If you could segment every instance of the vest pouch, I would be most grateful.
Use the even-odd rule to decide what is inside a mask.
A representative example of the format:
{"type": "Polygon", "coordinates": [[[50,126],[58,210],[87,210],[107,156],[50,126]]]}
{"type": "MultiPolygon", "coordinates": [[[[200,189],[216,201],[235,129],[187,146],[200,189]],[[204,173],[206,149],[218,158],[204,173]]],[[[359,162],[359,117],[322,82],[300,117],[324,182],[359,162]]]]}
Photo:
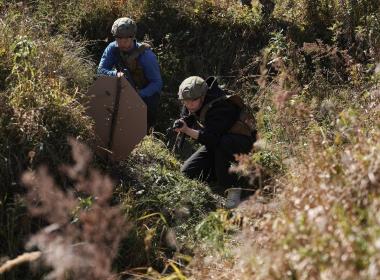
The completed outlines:
{"type": "Polygon", "coordinates": [[[138,61],[138,57],[146,50],[151,48],[150,47],[147,43],[142,43],[139,47],[135,48],[131,53],[120,52],[120,56],[122,64],[122,67],[127,69],[131,77],[136,88],[139,90],[146,87],[149,83],[144,73],[144,70],[138,61]]]}

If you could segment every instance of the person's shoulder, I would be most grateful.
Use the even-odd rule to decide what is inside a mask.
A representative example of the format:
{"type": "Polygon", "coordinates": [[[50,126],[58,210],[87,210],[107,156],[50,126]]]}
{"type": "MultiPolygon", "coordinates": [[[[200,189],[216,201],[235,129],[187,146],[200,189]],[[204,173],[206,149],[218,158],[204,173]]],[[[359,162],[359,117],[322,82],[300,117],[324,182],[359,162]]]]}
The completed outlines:
{"type": "Polygon", "coordinates": [[[150,63],[150,62],[158,60],[157,59],[157,58],[153,51],[151,49],[147,49],[145,50],[140,54],[139,58],[142,60],[150,63]]]}
{"type": "Polygon", "coordinates": [[[112,50],[117,49],[117,46],[116,41],[112,41],[112,42],[108,44],[106,49],[108,50],[112,50]]]}
{"type": "Polygon", "coordinates": [[[154,52],[153,52],[151,44],[150,44],[146,42],[136,42],[136,47],[141,50],[141,55],[145,55],[150,56],[154,55],[154,52]]]}
{"type": "Polygon", "coordinates": [[[233,112],[236,109],[234,104],[228,100],[228,97],[223,90],[219,89],[220,90],[214,90],[210,92],[210,90],[208,95],[206,95],[205,104],[210,104],[207,106],[209,106],[212,112],[218,113],[218,112],[227,110],[228,111],[232,110],[233,112]]]}

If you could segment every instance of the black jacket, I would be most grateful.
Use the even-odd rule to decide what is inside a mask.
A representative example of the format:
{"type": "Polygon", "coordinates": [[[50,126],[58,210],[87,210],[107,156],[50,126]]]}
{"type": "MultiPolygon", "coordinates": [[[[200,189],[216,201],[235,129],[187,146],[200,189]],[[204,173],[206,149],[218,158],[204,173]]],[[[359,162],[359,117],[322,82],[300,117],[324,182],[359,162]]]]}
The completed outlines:
{"type": "MultiPolygon", "coordinates": [[[[221,100],[214,103],[212,107],[207,112],[205,116],[204,123],[201,124],[202,126],[199,131],[199,136],[198,141],[202,144],[210,148],[217,146],[222,136],[228,132],[228,131],[239,118],[240,108],[234,104],[226,100],[221,100]]],[[[206,81],[209,87],[205,97],[204,103],[200,109],[192,115],[186,119],[186,123],[192,128],[197,119],[198,121],[203,107],[213,100],[220,97],[226,93],[219,87],[215,77],[209,77],[206,81]]]]}

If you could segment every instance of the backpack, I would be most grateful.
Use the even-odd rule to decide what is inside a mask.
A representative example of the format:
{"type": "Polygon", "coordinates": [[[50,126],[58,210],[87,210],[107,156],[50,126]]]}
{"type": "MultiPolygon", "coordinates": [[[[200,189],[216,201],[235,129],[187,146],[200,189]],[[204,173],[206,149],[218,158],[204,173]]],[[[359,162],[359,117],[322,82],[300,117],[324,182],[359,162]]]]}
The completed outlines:
{"type": "Polygon", "coordinates": [[[240,110],[239,118],[234,124],[228,131],[228,133],[240,134],[256,138],[256,121],[249,109],[244,103],[243,99],[238,95],[224,95],[217,98],[206,104],[202,109],[200,113],[199,122],[204,123],[207,111],[216,103],[223,100],[227,100],[237,106],[240,110]]]}

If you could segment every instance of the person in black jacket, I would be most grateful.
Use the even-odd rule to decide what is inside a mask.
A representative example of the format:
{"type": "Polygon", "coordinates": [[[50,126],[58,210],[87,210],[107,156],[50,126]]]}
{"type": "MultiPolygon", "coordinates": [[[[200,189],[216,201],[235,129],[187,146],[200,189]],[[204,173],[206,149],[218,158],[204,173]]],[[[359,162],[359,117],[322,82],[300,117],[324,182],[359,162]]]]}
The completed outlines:
{"type": "Polygon", "coordinates": [[[231,208],[236,207],[240,200],[240,196],[241,192],[237,185],[238,179],[236,174],[229,173],[229,168],[234,161],[235,163],[234,154],[245,154],[250,152],[255,138],[255,133],[249,128],[245,126],[239,125],[241,108],[234,103],[230,101],[224,91],[219,87],[215,78],[211,77],[205,81],[201,77],[195,76],[191,76],[183,81],[179,87],[178,98],[183,104],[185,108],[186,116],[179,120],[181,124],[179,128],[176,128],[176,132],[181,132],[201,143],[201,147],[184,162],[181,171],[188,177],[192,179],[198,179],[209,181],[216,179],[219,191],[229,190],[227,198],[226,207],[231,208]]]}

